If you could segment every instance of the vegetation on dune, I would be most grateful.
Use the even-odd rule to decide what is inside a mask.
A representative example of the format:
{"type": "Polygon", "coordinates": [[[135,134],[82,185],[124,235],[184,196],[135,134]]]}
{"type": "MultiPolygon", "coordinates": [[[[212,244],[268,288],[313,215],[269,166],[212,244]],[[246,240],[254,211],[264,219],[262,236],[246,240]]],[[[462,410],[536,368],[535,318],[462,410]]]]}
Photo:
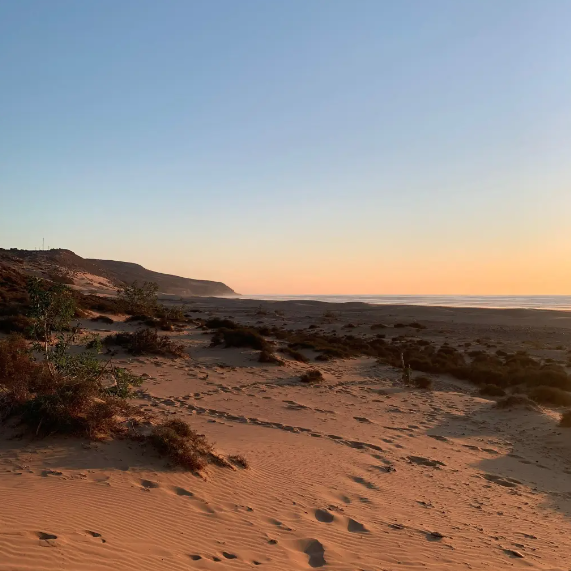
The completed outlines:
{"type": "Polygon", "coordinates": [[[225,347],[249,348],[271,352],[271,346],[269,342],[253,328],[247,328],[235,328],[231,329],[223,328],[218,329],[212,339],[212,346],[224,344],[225,347]]]}
{"type": "Polygon", "coordinates": [[[559,426],[564,427],[571,427],[571,410],[566,410],[562,415],[559,424],[559,426]]]}
{"type": "Polygon", "coordinates": [[[281,366],[284,365],[284,362],[272,352],[264,348],[260,353],[258,360],[260,363],[273,364],[281,366]]]}
{"type": "Polygon", "coordinates": [[[303,373],[300,377],[300,382],[312,384],[315,383],[323,382],[324,378],[320,370],[315,369],[311,369],[303,373]]]}
{"type": "MultiPolygon", "coordinates": [[[[0,342],[0,421],[15,417],[35,435],[67,434],[92,438],[127,436],[150,444],[174,464],[190,470],[201,470],[210,462],[223,466],[240,465],[247,466],[246,460],[238,456],[229,461],[217,455],[204,436],[198,434],[184,421],[170,420],[154,426],[147,437],[132,428],[140,423],[142,414],[128,403],[134,388],[141,385],[142,379],[126,369],[115,367],[110,360],[105,361],[100,358],[101,343],[96,336],[83,348],[74,345],[79,339],[79,327],[71,323],[76,311],[74,294],[63,284],[47,285],[40,280],[29,280],[27,291],[30,310],[31,332],[35,339],[31,345],[21,336],[13,334],[0,342]]],[[[130,346],[140,349],[157,348],[173,352],[173,344],[157,336],[156,331],[145,330],[140,335],[132,334],[128,339],[130,346]]]]}
{"type": "Polygon", "coordinates": [[[167,336],[163,335],[159,335],[157,331],[152,329],[140,329],[132,333],[122,332],[107,336],[103,342],[107,345],[119,345],[133,355],[145,355],[145,354],[166,356],[175,358],[178,357],[186,358],[188,354],[185,349],[184,345],[175,342],[167,336]]]}

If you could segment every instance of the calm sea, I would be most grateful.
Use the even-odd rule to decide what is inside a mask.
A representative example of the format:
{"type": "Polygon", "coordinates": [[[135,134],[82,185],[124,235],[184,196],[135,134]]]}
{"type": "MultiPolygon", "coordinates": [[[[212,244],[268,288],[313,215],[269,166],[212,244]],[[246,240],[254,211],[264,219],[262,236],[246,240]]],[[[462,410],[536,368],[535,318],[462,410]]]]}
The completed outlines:
{"type": "Polygon", "coordinates": [[[244,295],[240,298],[281,301],[290,300],[312,300],[335,303],[352,302],[360,302],[372,304],[396,304],[459,307],[504,308],[550,309],[571,311],[571,295],[549,296],[468,296],[434,295],[421,296],[417,295],[244,295]]]}

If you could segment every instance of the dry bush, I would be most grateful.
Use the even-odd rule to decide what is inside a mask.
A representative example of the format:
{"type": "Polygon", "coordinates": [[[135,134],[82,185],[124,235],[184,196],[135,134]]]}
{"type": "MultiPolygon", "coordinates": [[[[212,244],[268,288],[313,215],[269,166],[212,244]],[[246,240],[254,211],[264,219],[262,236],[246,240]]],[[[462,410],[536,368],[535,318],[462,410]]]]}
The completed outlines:
{"type": "Polygon", "coordinates": [[[428,377],[424,376],[417,376],[419,377],[415,377],[412,379],[412,383],[416,388],[425,389],[430,389],[432,388],[432,384],[433,380],[428,377]]]}
{"type": "Polygon", "coordinates": [[[564,427],[571,427],[571,410],[566,410],[562,415],[559,424],[559,426],[564,427]]]}
{"type": "Polygon", "coordinates": [[[371,331],[372,330],[376,330],[388,328],[388,326],[382,323],[378,323],[370,326],[371,331]]]}
{"type": "Polygon", "coordinates": [[[280,359],[273,353],[267,350],[261,350],[258,361],[261,363],[275,364],[281,366],[285,363],[280,359]]]}
{"type": "Polygon", "coordinates": [[[241,468],[245,469],[249,468],[249,464],[246,458],[242,455],[230,455],[232,456],[228,456],[228,461],[232,464],[241,468]]]}
{"type": "Polygon", "coordinates": [[[504,409],[517,408],[521,407],[530,410],[539,410],[538,405],[528,397],[525,395],[516,394],[514,395],[510,395],[498,400],[495,406],[500,409],[504,409]]]}
{"type": "Polygon", "coordinates": [[[31,333],[33,326],[33,322],[28,317],[21,315],[13,315],[2,318],[0,318],[0,332],[9,334],[12,333],[18,333],[28,337],[31,333]]]}
{"type": "Polygon", "coordinates": [[[300,376],[300,381],[304,383],[316,383],[323,382],[324,378],[320,370],[315,369],[311,369],[300,376]]]}
{"type": "Polygon", "coordinates": [[[204,324],[207,328],[212,329],[238,329],[241,327],[236,323],[229,319],[215,318],[207,320],[204,324]]]}
{"type": "Polygon", "coordinates": [[[140,384],[140,379],[123,370],[116,369],[116,386],[107,388],[101,382],[103,367],[90,355],[68,356],[58,362],[58,354],[54,353],[55,361],[35,361],[24,339],[15,335],[0,342],[0,417],[5,418],[11,415],[19,417],[24,424],[37,434],[65,433],[91,437],[96,437],[119,431],[118,416],[129,412],[130,408],[125,398],[129,393],[129,384],[140,384]]]}
{"type": "Polygon", "coordinates": [[[299,362],[301,362],[305,363],[309,362],[309,359],[299,351],[290,348],[290,347],[287,347],[280,349],[280,352],[286,355],[299,362]]]}
{"type": "Polygon", "coordinates": [[[215,457],[212,446],[203,435],[198,434],[188,424],[181,420],[174,419],[155,426],[148,440],[157,450],[160,454],[167,457],[173,465],[179,466],[189,470],[196,471],[204,469],[215,457]]]}
{"type": "Polygon", "coordinates": [[[506,391],[502,388],[494,384],[487,384],[479,389],[479,394],[483,396],[493,396],[502,397],[506,395],[506,391]]]}
{"type": "Polygon", "coordinates": [[[152,354],[173,357],[188,357],[184,345],[173,342],[168,336],[160,336],[156,330],[148,329],[141,329],[132,333],[127,333],[123,332],[107,336],[103,342],[107,345],[119,345],[132,354],[137,355],[152,354]]]}
{"type": "Polygon", "coordinates": [[[528,393],[530,398],[536,402],[542,404],[556,406],[571,406],[571,393],[562,390],[555,387],[543,386],[532,388],[528,393]]]}
{"type": "Polygon", "coordinates": [[[222,344],[227,348],[233,347],[242,348],[246,347],[259,350],[271,351],[270,344],[254,329],[240,327],[240,328],[229,329],[223,328],[218,329],[212,339],[212,346],[216,346],[222,344]]]}
{"type": "Polygon", "coordinates": [[[107,324],[113,324],[114,322],[115,321],[111,318],[107,316],[102,315],[98,315],[91,318],[92,323],[93,322],[99,322],[107,324]]]}

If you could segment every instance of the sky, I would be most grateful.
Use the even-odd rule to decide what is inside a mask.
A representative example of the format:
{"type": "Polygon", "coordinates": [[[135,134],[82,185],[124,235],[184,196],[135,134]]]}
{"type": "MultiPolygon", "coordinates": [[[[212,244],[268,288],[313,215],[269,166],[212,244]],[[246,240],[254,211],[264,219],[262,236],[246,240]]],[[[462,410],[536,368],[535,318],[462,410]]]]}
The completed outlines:
{"type": "Polygon", "coordinates": [[[0,247],[62,247],[87,257],[137,262],[153,270],[195,278],[221,281],[243,294],[571,294],[571,0],[96,0],[8,0],[0,2],[0,247]]]}

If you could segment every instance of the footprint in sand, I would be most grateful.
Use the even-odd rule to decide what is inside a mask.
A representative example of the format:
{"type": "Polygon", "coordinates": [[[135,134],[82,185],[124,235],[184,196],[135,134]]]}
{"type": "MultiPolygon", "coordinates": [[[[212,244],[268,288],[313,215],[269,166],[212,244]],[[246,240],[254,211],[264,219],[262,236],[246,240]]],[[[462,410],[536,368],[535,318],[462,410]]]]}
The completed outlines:
{"type": "Polygon", "coordinates": [[[347,530],[352,533],[369,533],[369,531],[364,525],[357,521],[349,517],[348,521],[347,530]]]}
{"type": "Polygon", "coordinates": [[[194,497],[193,493],[185,489],[180,487],[175,486],[171,489],[175,494],[179,496],[194,497]]]}
{"type": "Polygon", "coordinates": [[[333,514],[326,510],[320,509],[316,509],[315,512],[315,518],[320,522],[325,523],[329,523],[333,522],[335,518],[333,514]]]}
{"type": "Polygon", "coordinates": [[[326,562],[324,555],[325,554],[325,550],[322,544],[318,540],[314,539],[308,539],[301,542],[301,546],[303,551],[308,557],[308,563],[312,568],[316,568],[324,566],[326,562]]]}
{"type": "Polygon", "coordinates": [[[368,488],[369,489],[377,490],[378,489],[376,485],[371,482],[368,481],[361,477],[353,476],[351,479],[355,482],[360,484],[368,488]]]}
{"type": "Polygon", "coordinates": [[[159,483],[155,482],[149,480],[143,479],[139,481],[141,485],[143,489],[143,490],[150,491],[150,489],[160,488],[159,487],[159,483]]]}
{"type": "Polygon", "coordinates": [[[86,533],[90,535],[94,538],[100,539],[102,543],[106,543],[106,541],[102,536],[100,533],[94,531],[86,530],[86,533]]]}
{"type": "Polygon", "coordinates": [[[238,557],[238,556],[232,553],[226,552],[225,551],[221,554],[227,559],[237,559],[238,557]]]}
{"type": "Polygon", "coordinates": [[[39,540],[39,545],[43,547],[57,547],[56,541],[58,538],[58,536],[54,534],[43,532],[37,532],[37,536],[39,540]]]}

